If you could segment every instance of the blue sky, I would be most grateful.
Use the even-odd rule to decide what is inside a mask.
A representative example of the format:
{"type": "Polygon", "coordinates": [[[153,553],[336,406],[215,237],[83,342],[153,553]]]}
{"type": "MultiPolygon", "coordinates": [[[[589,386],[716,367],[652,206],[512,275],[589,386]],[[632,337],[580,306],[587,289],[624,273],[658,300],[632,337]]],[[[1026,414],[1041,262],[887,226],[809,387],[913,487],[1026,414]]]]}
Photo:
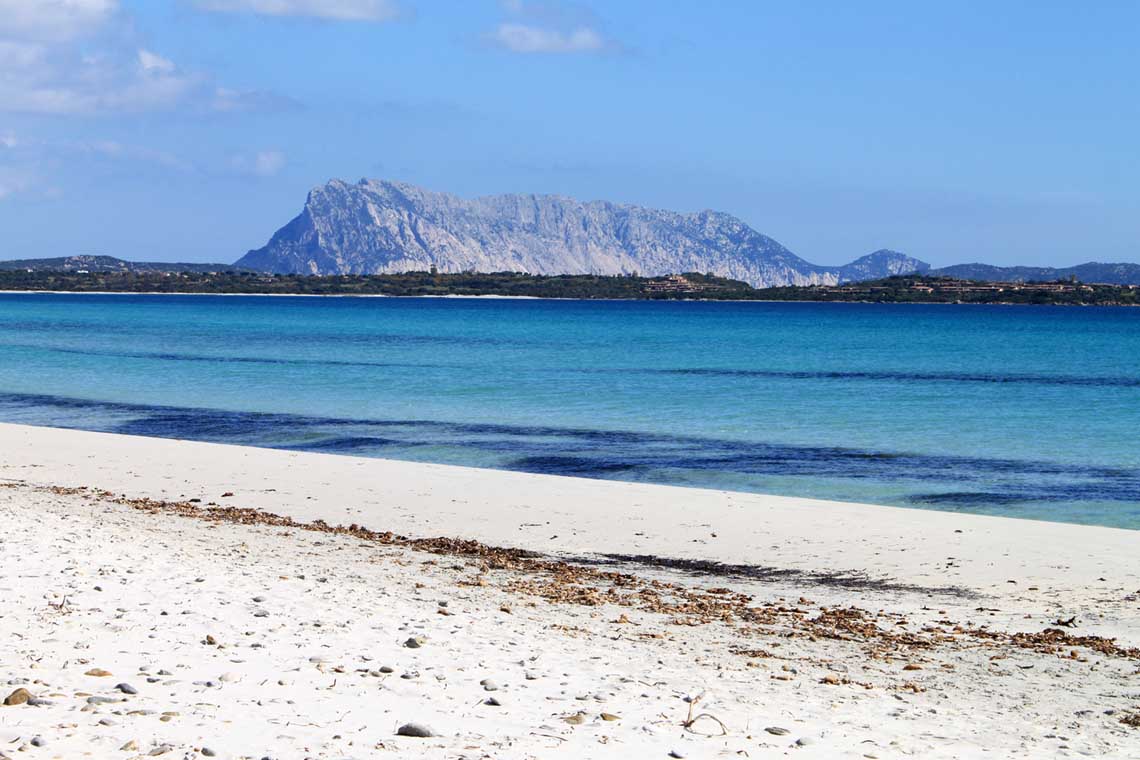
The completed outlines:
{"type": "Polygon", "coordinates": [[[1001,2],[676,2],[507,0],[0,0],[0,258],[102,253],[136,259],[228,262],[260,244],[299,211],[308,189],[331,178],[394,178],[468,196],[502,192],[555,193],[678,209],[728,211],[817,264],[840,263],[884,246],[942,265],[967,261],[1051,265],[1140,259],[1140,2],[1001,2]]]}

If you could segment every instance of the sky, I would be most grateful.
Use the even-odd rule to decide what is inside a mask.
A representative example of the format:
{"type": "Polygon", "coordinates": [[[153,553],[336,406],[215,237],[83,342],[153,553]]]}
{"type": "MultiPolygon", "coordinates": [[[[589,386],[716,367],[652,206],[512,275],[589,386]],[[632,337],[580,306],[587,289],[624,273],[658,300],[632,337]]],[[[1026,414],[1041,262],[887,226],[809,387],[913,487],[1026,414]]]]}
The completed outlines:
{"type": "Polygon", "coordinates": [[[975,261],[1006,265],[1068,265],[1088,261],[1140,261],[1140,3],[1127,0],[1078,3],[1047,0],[923,3],[884,0],[834,1],[434,0],[0,0],[0,259],[103,253],[133,260],[230,262],[262,244],[302,208],[308,189],[332,179],[398,179],[465,196],[512,192],[549,193],[688,211],[710,208],[733,214],[815,264],[839,264],[881,247],[900,250],[938,266],[975,261]]]}

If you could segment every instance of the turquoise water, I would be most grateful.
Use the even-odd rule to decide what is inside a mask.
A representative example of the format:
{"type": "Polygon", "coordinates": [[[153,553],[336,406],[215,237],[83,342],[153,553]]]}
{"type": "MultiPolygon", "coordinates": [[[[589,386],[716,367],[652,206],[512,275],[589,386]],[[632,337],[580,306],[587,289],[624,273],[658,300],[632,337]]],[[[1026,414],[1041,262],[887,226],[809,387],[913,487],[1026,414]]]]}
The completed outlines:
{"type": "Polygon", "coordinates": [[[6,421],[626,480],[634,480],[1140,528],[1140,310],[1100,308],[735,303],[0,294],[0,420],[6,421]]]}

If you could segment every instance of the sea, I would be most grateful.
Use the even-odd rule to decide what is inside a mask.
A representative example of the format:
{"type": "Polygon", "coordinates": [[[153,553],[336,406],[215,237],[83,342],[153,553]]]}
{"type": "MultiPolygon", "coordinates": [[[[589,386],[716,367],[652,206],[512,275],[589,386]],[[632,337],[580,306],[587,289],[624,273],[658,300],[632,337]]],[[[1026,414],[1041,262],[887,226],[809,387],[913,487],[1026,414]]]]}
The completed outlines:
{"type": "Polygon", "coordinates": [[[1140,308],[812,303],[592,301],[479,298],[394,298],[56,294],[0,294],[0,421],[79,429],[594,478],[765,493],[1140,529],[1140,308]]]}

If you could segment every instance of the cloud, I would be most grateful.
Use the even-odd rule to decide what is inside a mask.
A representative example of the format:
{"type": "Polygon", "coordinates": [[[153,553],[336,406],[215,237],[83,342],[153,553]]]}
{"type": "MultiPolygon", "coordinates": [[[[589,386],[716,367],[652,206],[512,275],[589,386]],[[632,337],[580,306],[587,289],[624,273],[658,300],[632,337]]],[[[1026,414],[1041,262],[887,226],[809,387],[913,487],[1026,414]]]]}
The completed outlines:
{"type": "Polygon", "coordinates": [[[277,174],[280,170],[284,168],[286,161],[284,154],[278,151],[264,151],[256,154],[254,161],[254,172],[260,176],[271,176],[277,174]]]}
{"type": "Polygon", "coordinates": [[[280,151],[274,150],[264,150],[251,155],[242,154],[232,157],[230,163],[231,169],[241,174],[251,175],[261,177],[271,177],[276,175],[286,166],[286,155],[280,151]]]}
{"type": "Polygon", "coordinates": [[[283,16],[306,17],[343,21],[381,22],[395,20],[401,16],[400,6],[393,0],[196,0],[195,5],[203,10],[218,12],[245,13],[269,16],[283,16]]]}
{"type": "Polygon", "coordinates": [[[204,178],[237,177],[252,179],[276,177],[287,167],[287,155],[281,150],[267,149],[229,155],[201,156],[190,158],[165,150],[111,138],[55,139],[24,135],[9,131],[0,133],[0,201],[18,196],[33,198],[53,198],[64,194],[75,177],[97,178],[104,177],[204,178]]]}
{"type": "Polygon", "coordinates": [[[189,162],[172,153],[143,146],[127,144],[114,140],[91,140],[74,143],[70,143],[60,146],[61,150],[117,161],[129,161],[146,163],[181,172],[193,172],[196,168],[189,162]]]}
{"type": "Polygon", "coordinates": [[[188,107],[192,110],[225,112],[280,109],[283,99],[266,93],[221,87],[205,74],[187,70],[157,52],[134,42],[129,22],[119,14],[119,0],[0,0],[0,112],[70,116],[132,113],[188,107]]]}
{"type": "Polygon", "coordinates": [[[77,169],[84,171],[128,171],[135,177],[146,167],[154,167],[165,172],[196,174],[202,171],[192,163],[171,152],[112,139],[86,138],[78,140],[56,139],[22,135],[10,131],[0,134],[0,168],[6,195],[34,193],[42,196],[60,194],[59,186],[46,184],[50,178],[54,182],[77,169]]]}
{"type": "Polygon", "coordinates": [[[501,49],[520,54],[594,54],[620,51],[623,47],[602,32],[598,21],[591,12],[576,5],[552,2],[525,2],[521,0],[505,0],[501,6],[509,18],[501,23],[485,37],[490,44],[501,49]]]}
{"type": "Polygon", "coordinates": [[[0,0],[0,111],[60,115],[91,114],[114,111],[134,111],[170,107],[201,85],[201,77],[180,70],[173,62],[150,50],[108,41],[104,33],[117,31],[117,25],[109,23],[118,10],[118,0],[0,0]]]}
{"type": "Polygon", "coordinates": [[[118,8],[118,0],[0,0],[0,37],[11,37],[43,41],[64,41],[90,33],[101,26],[114,15],[118,8]]]}
{"type": "Polygon", "coordinates": [[[133,55],[110,50],[85,53],[66,45],[0,41],[0,111],[61,115],[94,114],[110,112],[130,112],[168,108],[180,103],[205,83],[201,76],[181,71],[169,60],[143,49],[135,50],[133,55]]]}
{"type": "Polygon", "coordinates": [[[606,41],[598,32],[588,27],[580,27],[568,32],[563,32],[515,23],[502,23],[489,37],[499,47],[516,53],[567,53],[600,52],[606,49],[606,41]]]}
{"type": "Polygon", "coordinates": [[[175,64],[171,61],[145,49],[140,49],[136,52],[139,64],[145,72],[156,72],[164,74],[168,74],[175,71],[175,64]]]}

